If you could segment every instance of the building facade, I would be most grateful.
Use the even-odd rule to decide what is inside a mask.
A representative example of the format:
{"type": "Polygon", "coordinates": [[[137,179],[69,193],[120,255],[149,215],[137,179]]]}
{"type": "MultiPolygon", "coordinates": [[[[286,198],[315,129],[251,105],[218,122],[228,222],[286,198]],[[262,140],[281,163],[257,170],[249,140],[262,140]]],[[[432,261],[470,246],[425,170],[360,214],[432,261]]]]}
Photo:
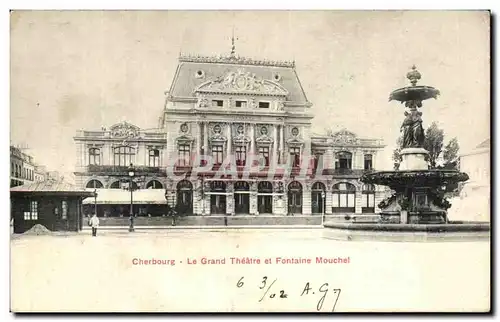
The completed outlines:
{"type": "Polygon", "coordinates": [[[32,156],[24,152],[19,148],[14,146],[10,146],[10,161],[11,165],[10,182],[10,187],[21,186],[19,185],[28,184],[34,182],[44,181],[47,176],[47,172],[45,167],[36,164],[32,156]]]}
{"type": "Polygon", "coordinates": [[[376,166],[377,154],[384,146],[380,139],[362,138],[345,129],[335,133],[316,134],[312,132],[311,104],[307,98],[296,71],[294,62],[259,61],[238,57],[233,52],[227,57],[181,56],[159,120],[159,128],[151,133],[127,123],[115,125],[111,131],[82,131],[74,138],[78,148],[77,183],[81,186],[90,189],[98,188],[119,189],[120,176],[126,182],[125,166],[144,167],[138,183],[132,183],[142,190],[157,186],[164,191],[163,200],[184,214],[203,215],[272,215],[364,213],[378,212],[377,204],[385,195],[384,188],[361,184],[359,177],[366,171],[372,171],[376,166]],[[157,163],[151,161],[158,154],[157,163]]]}
{"type": "MultiPolygon", "coordinates": [[[[137,206],[134,213],[165,212],[159,207],[145,206],[151,204],[165,204],[164,191],[166,184],[166,174],[164,165],[166,161],[166,135],[158,130],[142,130],[136,126],[125,122],[121,122],[110,127],[95,131],[78,131],[74,139],[77,149],[77,159],[75,175],[76,184],[80,187],[98,192],[98,202],[106,206],[96,208],[99,216],[123,216],[129,214],[130,195],[124,189],[130,189],[130,185],[139,195],[141,190],[150,189],[155,189],[161,192],[160,198],[147,203],[140,199],[134,202],[137,206]],[[132,163],[134,167],[134,178],[129,178],[129,168],[132,163]]],[[[84,213],[88,214],[94,210],[84,206],[84,213]]],[[[93,204],[87,200],[86,204],[93,204]]]]}

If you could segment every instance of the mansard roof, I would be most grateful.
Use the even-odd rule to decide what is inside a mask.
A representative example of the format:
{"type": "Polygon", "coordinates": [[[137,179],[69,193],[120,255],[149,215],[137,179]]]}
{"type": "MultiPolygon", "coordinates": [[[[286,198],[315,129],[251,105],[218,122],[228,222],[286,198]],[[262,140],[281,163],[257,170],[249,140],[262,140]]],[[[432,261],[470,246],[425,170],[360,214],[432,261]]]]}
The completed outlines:
{"type": "Polygon", "coordinates": [[[308,101],[295,69],[295,64],[290,62],[260,61],[236,57],[202,57],[180,56],[179,63],[169,93],[172,98],[182,98],[195,97],[195,93],[204,83],[211,82],[224,77],[231,72],[243,72],[246,74],[253,75],[258,79],[270,83],[276,84],[284,89],[282,91],[286,96],[286,101],[298,104],[310,104],[308,101]]]}

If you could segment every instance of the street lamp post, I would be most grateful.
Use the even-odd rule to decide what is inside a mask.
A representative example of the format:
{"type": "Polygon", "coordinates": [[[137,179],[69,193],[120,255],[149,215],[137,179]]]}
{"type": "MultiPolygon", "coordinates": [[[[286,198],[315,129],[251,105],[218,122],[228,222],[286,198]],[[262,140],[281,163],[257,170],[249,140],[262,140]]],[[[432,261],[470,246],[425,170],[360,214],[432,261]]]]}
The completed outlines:
{"type": "Polygon", "coordinates": [[[129,211],[130,216],[129,221],[130,221],[129,232],[134,232],[134,225],[133,206],[133,187],[132,182],[133,184],[133,179],[135,176],[135,170],[132,163],[131,162],[128,173],[129,179],[130,200],[130,213],[129,211]]]}
{"type": "Polygon", "coordinates": [[[97,216],[97,191],[95,188],[93,193],[94,199],[94,212],[96,215],[97,216]]]}
{"type": "Polygon", "coordinates": [[[323,205],[322,210],[323,210],[322,213],[322,225],[324,225],[325,218],[326,206],[326,195],[325,191],[322,191],[321,193],[323,205]]]}

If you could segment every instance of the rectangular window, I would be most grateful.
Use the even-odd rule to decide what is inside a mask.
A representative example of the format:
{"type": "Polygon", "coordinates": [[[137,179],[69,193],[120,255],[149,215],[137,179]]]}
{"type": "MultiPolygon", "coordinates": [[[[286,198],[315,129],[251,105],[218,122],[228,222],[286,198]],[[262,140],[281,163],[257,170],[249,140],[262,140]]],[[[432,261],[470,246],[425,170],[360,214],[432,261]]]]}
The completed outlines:
{"type": "Polygon", "coordinates": [[[259,102],[259,108],[269,108],[270,104],[269,102],[259,102]]]}
{"type": "Polygon", "coordinates": [[[269,166],[269,147],[259,147],[259,158],[261,161],[261,166],[269,166]]]}
{"type": "Polygon", "coordinates": [[[90,148],[89,151],[89,165],[100,165],[100,149],[96,148],[90,148]]]}
{"type": "Polygon", "coordinates": [[[370,154],[365,154],[364,157],[364,169],[367,170],[371,170],[372,168],[372,155],[370,154]]]}
{"type": "Polygon", "coordinates": [[[290,157],[292,161],[292,167],[299,167],[300,165],[300,148],[298,147],[291,147],[289,151],[290,153],[290,157]]]}
{"type": "Polygon", "coordinates": [[[212,102],[212,106],[215,107],[223,107],[223,100],[213,100],[212,102]]]}
{"type": "Polygon", "coordinates": [[[236,101],[235,104],[236,107],[246,108],[247,106],[247,102],[245,101],[236,101]]]}
{"type": "Polygon", "coordinates": [[[212,147],[212,152],[213,164],[216,165],[221,165],[223,161],[223,146],[221,145],[216,145],[212,147]]]}
{"type": "Polygon", "coordinates": [[[67,219],[68,207],[67,201],[63,200],[62,203],[62,208],[61,219],[67,219]]]}
{"type": "Polygon", "coordinates": [[[239,166],[245,166],[246,162],[246,147],[242,146],[237,146],[236,149],[236,165],[239,166]]]}
{"type": "Polygon", "coordinates": [[[25,211],[24,214],[24,220],[38,220],[38,202],[36,201],[30,201],[30,211],[25,211]]]}
{"type": "Polygon", "coordinates": [[[134,163],[135,149],[131,147],[125,146],[120,147],[114,148],[114,165],[117,166],[128,166],[132,163],[134,163]]]}
{"type": "Polygon", "coordinates": [[[190,154],[190,145],[186,144],[182,144],[178,146],[178,165],[181,166],[189,166],[191,157],[190,154]]]}
{"type": "Polygon", "coordinates": [[[155,149],[150,149],[149,152],[149,166],[152,167],[159,167],[160,159],[160,155],[159,150],[155,149]]]}

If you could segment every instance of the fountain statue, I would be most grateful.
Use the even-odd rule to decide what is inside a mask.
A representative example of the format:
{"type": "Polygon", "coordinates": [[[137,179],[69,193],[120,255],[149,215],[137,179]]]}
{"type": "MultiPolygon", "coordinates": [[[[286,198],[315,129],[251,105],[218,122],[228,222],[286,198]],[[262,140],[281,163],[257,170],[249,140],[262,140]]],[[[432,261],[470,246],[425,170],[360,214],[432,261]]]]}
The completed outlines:
{"type": "Polygon", "coordinates": [[[399,169],[394,171],[381,171],[365,173],[359,180],[364,183],[387,186],[392,190],[392,195],[379,203],[380,214],[374,215],[375,221],[364,222],[359,221],[343,223],[335,222],[326,222],[324,226],[351,239],[351,233],[361,231],[365,235],[369,232],[374,232],[378,237],[381,232],[405,233],[414,236],[420,233],[466,233],[473,237],[477,233],[489,236],[490,223],[468,222],[450,222],[447,216],[447,211],[452,205],[445,199],[445,188],[448,184],[462,182],[469,179],[468,175],[457,170],[437,169],[430,169],[427,159],[428,152],[424,148],[425,134],[422,123],[422,113],[418,109],[422,108],[422,102],[431,98],[437,99],[440,91],[430,86],[416,85],[422,76],[414,65],[411,71],[406,75],[412,85],[392,91],[389,101],[395,100],[401,102],[408,110],[404,112],[405,118],[401,126],[401,130],[403,137],[401,155],[402,159],[399,169]]]}

